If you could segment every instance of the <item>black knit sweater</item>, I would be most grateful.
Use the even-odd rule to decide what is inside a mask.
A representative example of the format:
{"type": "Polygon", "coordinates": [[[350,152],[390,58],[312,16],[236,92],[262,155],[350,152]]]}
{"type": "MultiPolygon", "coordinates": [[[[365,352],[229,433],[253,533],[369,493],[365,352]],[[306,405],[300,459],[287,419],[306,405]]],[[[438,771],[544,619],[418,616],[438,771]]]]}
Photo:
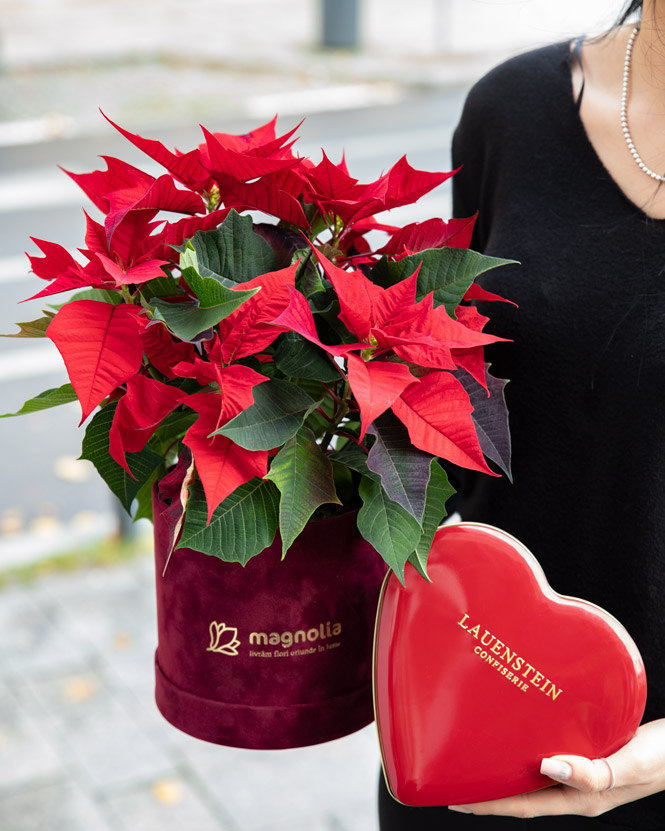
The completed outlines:
{"type": "MultiPolygon", "coordinates": [[[[487,330],[515,341],[488,349],[493,374],[510,379],[506,394],[511,419],[514,482],[477,475],[465,477],[462,516],[501,527],[523,541],[536,554],[556,592],[590,599],[615,615],[634,637],[646,663],[649,692],[645,720],[665,717],[665,220],[652,220],[625,196],[603,166],[587,138],[572,95],[568,44],[557,44],[512,59],[486,75],[470,92],[453,142],[453,164],[464,166],[454,179],[455,215],[464,217],[480,210],[472,247],[492,255],[520,260],[521,266],[505,266],[484,275],[479,281],[488,289],[516,301],[520,308],[496,303],[480,305],[492,319],[487,330]]],[[[665,793],[611,811],[597,819],[562,818],[524,821],[460,816],[439,808],[409,812],[395,825],[383,810],[382,829],[498,829],[665,829],[665,793]]]]}

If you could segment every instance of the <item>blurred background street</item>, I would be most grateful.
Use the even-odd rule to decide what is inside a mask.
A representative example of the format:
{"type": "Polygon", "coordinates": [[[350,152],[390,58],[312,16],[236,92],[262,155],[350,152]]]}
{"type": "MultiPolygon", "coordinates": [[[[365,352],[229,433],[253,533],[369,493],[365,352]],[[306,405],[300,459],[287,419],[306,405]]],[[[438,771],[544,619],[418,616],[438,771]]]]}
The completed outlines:
{"type": "MultiPolygon", "coordinates": [[[[43,287],[29,271],[24,252],[37,253],[30,236],[56,241],[72,250],[83,243],[85,197],[58,166],[80,173],[100,167],[99,155],[115,155],[154,173],[156,168],[112,129],[98,110],[130,130],[185,150],[200,142],[199,122],[212,130],[243,133],[279,114],[280,134],[304,119],[297,150],[318,159],[322,145],[336,162],[344,150],[351,174],[365,182],[405,155],[416,168],[448,170],[450,139],[468,89],[490,66],[518,51],[609,26],[622,4],[613,0],[413,0],[357,0],[357,28],[323,23],[323,0],[0,0],[0,333],[15,333],[15,322],[39,318],[42,302],[17,303],[43,287]]],[[[374,796],[379,764],[374,727],[324,746],[294,751],[252,752],[211,746],[178,733],[161,719],[152,700],[152,654],[156,643],[149,529],[139,527],[128,540],[109,492],[87,462],[78,461],[82,432],[76,428],[78,404],[0,422],[0,828],[4,831],[144,831],[177,829],[251,831],[375,831],[374,796]]],[[[49,341],[0,338],[0,413],[16,412],[27,398],[67,381],[59,355],[49,341]]],[[[443,187],[390,218],[402,222],[450,214],[449,190],[443,187]]]]}

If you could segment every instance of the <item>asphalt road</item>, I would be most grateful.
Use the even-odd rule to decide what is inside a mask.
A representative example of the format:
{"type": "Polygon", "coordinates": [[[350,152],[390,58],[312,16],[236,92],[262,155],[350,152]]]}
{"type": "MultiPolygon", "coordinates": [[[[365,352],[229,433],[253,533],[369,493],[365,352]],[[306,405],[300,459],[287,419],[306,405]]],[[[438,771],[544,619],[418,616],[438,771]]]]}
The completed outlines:
{"type": "MultiPolygon", "coordinates": [[[[44,301],[18,302],[42,289],[42,282],[28,271],[29,264],[24,252],[37,253],[30,236],[55,241],[72,250],[83,244],[84,226],[83,208],[87,199],[57,165],[79,173],[102,167],[98,155],[115,155],[155,173],[155,166],[109,127],[97,136],[0,148],[0,333],[15,332],[14,322],[40,318],[44,301]]],[[[112,497],[87,462],[76,462],[84,430],[78,428],[78,405],[73,404],[29,416],[0,420],[0,548],[20,532],[38,536],[45,551],[54,534],[74,537],[81,528],[101,532],[112,522],[115,506],[112,497]]],[[[299,152],[318,158],[321,146],[336,161],[344,149],[351,174],[364,181],[373,179],[405,153],[413,166],[430,170],[449,169],[450,138],[462,106],[464,89],[448,89],[420,95],[412,93],[394,105],[309,114],[300,130],[299,152]]],[[[0,338],[0,412],[15,412],[26,399],[67,381],[60,357],[50,341],[0,338]]],[[[393,211],[389,220],[400,223],[449,214],[450,190],[445,184],[415,205],[393,211]]],[[[152,129],[150,137],[187,150],[201,140],[198,129],[171,129],[152,129]]],[[[257,124],[228,123],[206,124],[209,129],[243,133],[257,124]]],[[[278,127],[285,131],[301,120],[296,116],[281,120],[278,127]]]]}

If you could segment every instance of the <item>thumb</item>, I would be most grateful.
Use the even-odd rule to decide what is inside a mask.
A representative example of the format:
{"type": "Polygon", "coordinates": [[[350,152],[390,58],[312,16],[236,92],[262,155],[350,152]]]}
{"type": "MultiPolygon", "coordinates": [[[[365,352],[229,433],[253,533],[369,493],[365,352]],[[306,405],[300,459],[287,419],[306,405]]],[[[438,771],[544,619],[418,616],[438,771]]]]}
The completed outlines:
{"type": "Polygon", "coordinates": [[[600,792],[611,789],[615,784],[615,776],[613,768],[606,759],[597,759],[593,760],[580,756],[562,755],[547,757],[542,760],[540,772],[558,782],[586,793],[600,792]]]}

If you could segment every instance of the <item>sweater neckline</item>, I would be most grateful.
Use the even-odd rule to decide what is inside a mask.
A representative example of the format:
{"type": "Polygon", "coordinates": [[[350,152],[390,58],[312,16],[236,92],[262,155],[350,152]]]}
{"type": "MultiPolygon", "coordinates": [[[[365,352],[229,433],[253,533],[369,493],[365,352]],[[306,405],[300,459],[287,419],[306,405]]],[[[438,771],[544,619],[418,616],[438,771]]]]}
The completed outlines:
{"type": "Polygon", "coordinates": [[[650,215],[627,195],[612,175],[600,158],[589,137],[580,115],[580,108],[575,99],[572,78],[571,47],[579,38],[561,43],[565,51],[561,65],[565,74],[565,78],[567,85],[567,92],[566,99],[575,127],[579,134],[581,142],[595,167],[602,171],[607,178],[612,189],[622,202],[634,215],[645,223],[651,225],[661,225],[665,228],[665,218],[657,218],[650,215]]]}

